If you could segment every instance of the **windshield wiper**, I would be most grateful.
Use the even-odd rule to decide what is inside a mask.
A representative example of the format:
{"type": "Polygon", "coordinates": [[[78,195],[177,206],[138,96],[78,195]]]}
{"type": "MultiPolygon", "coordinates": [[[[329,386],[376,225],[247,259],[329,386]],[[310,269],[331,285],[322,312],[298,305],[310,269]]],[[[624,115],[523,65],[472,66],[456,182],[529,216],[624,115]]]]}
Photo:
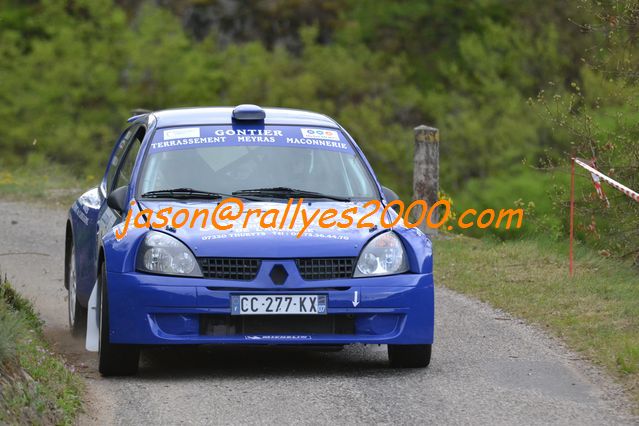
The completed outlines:
{"type": "Polygon", "coordinates": [[[322,198],[345,202],[351,201],[350,198],[337,196],[310,191],[285,187],[272,187],[270,188],[260,188],[239,190],[232,193],[232,195],[239,196],[247,195],[271,197],[276,198],[292,198],[296,197],[315,198],[322,198]]]}
{"type": "Polygon", "coordinates": [[[222,198],[226,195],[218,193],[188,188],[173,188],[175,189],[156,190],[147,192],[141,195],[142,197],[149,198],[167,198],[186,199],[190,198],[207,199],[217,199],[222,198]]]}
{"type": "MultiPolygon", "coordinates": [[[[163,198],[186,199],[215,199],[228,198],[236,196],[235,194],[231,195],[229,194],[213,192],[188,188],[174,188],[176,189],[156,190],[147,192],[140,195],[144,198],[163,198]]],[[[252,197],[238,195],[242,198],[253,201],[257,201],[259,199],[252,197]]]]}

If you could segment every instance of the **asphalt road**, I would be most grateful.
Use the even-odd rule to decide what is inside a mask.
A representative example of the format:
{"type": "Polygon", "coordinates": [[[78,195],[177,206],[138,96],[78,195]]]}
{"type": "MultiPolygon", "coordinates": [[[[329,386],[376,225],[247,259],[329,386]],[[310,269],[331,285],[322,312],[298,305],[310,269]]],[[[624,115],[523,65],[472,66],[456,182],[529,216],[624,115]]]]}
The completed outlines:
{"type": "Polygon", "coordinates": [[[66,213],[63,209],[0,201],[0,268],[20,291],[32,300],[46,322],[46,334],[51,342],[87,379],[87,407],[80,424],[210,424],[377,423],[414,424],[431,422],[441,424],[639,424],[639,420],[629,414],[629,405],[619,388],[603,373],[539,330],[490,307],[443,288],[437,288],[437,315],[436,338],[431,366],[423,370],[392,370],[387,365],[385,348],[356,346],[332,353],[286,349],[180,349],[143,351],[139,376],[129,378],[102,379],[96,372],[96,355],[83,351],[83,342],[73,340],[67,330],[66,292],[63,285],[63,242],[66,213]]]}

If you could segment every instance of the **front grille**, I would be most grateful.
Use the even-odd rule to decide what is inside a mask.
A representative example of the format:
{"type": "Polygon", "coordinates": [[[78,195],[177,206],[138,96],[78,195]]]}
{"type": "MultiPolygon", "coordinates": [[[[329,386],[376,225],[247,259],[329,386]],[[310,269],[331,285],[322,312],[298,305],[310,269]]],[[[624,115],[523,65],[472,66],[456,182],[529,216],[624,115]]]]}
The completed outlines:
{"type": "Polygon", "coordinates": [[[349,334],[355,334],[355,318],[351,315],[252,315],[241,316],[221,315],[211,315],[205,314],[200,316],[200,334],[208,336],[264,335],[288,335],[349,334]]]}
{"type": "Polygon", "coordinates": [[[229,280],[250,281],[255,279],[259,270],[261,264],[261,260],[248,258],[199,258],[198,261],[204,277],[209,278],[229,280]]]}
{"type": "MultiPolygon", "coordinates": [[[[261,264],[261,259],[247,258],[223,258],[199,258],[198,261],[204,277],[218,279],[244,281],[251,281],[255,279],[259,271],[261,264]]],[[[338,258],[301,258],[295,259],[296,264],[300,274],[304,280],[324,280],[344,278],[351,278],[353,273],[357,258],[351,257],[340,257],[338,258]]]]}
{"type": "Polygon", "coordinates": [[[344,278],[351,278],[355,266],[356,258],[352,257],[343,257],[339,258],[300,258],[295,260],[300,274],[304,280],[322,280],[344,278]]]}

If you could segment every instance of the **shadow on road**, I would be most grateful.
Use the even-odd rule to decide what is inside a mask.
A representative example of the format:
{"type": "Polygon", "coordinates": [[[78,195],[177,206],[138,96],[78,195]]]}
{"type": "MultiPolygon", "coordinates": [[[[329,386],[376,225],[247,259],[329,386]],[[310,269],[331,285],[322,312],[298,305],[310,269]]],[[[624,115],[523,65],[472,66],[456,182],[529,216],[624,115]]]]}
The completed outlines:
{"type": "Polygon", "coordinates": [[[259,377],[268,378],[273,376],[282,377],[302,377],[307,378],[333,376],[349,377],[376,376],[397,376],[399,371],[389,367],[385,351],[361,346],[347,347],[340,351],[311,348],[277,347],[273,346],[256,347],[201,346],[199,347],[172,347],[147,349],[142,352],[139,376],[146,379],[182,379],[187,380],[193,377],[214,377],[220,379],[254,378],[259,377]]]}
{"type": "MultiPolygon", "coordinates": [[[[373,346],[355,345],[342,348],[334,347],[248,346],[229,345],[204,345],[200,346],[183,346],[151,347],[141,350],[140,369],[137,377],[147,379],[156,379],[187,380],[198,377],[209,377],[218,379],[286,377],[312,378],[317,377],[397,377],[403,374],[411,374],[411,370],[397,370],[389,367],[385,346],[373,346]]],[[[97,354],[85,351],[83,339],[73,338],[65,327],[47,327],[47,337],[56,350],[64,355],[68,362],[73,365],[86,377],[99,378],[97,370],[97,354]]]]}

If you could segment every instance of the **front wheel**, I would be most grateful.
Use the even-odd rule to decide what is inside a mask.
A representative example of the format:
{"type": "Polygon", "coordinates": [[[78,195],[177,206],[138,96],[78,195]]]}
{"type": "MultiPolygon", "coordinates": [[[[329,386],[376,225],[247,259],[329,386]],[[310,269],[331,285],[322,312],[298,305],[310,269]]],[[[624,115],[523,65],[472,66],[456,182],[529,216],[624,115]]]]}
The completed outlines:
{"type": "Polygon", "coordinates": [[[71,242],[72,246],[67,258],[66,273],[67,273],[66,280],[68,288],[68,293],[67,297],[68,301],[68,312],[69,324],[72,335],[76,337],[81,337],[86,330],[87,314],[87,309],[81,306],[77,298],[76,264],[74,243],[71,242]]]}
{"type": "Polygon", "coordinates": [[[430,362],[432,345],[428,344],[426,345],[388,345],[388,354],[390,363],[392,367],[401,368],[423,368],[428,366],[430,362]]]}
{"type": "Polygon", "coordinates": [[[139,348],[133,345],[113,344],[110,341],[109,314],[107,285],[105,264],[102,264],[100,272],[99,283],[99,289],[100,323],[99,329],[100,333],[99,346],[99,372],[104,376],[123,376],[136,374],[138,370],[139,358],[139,348]]]}

